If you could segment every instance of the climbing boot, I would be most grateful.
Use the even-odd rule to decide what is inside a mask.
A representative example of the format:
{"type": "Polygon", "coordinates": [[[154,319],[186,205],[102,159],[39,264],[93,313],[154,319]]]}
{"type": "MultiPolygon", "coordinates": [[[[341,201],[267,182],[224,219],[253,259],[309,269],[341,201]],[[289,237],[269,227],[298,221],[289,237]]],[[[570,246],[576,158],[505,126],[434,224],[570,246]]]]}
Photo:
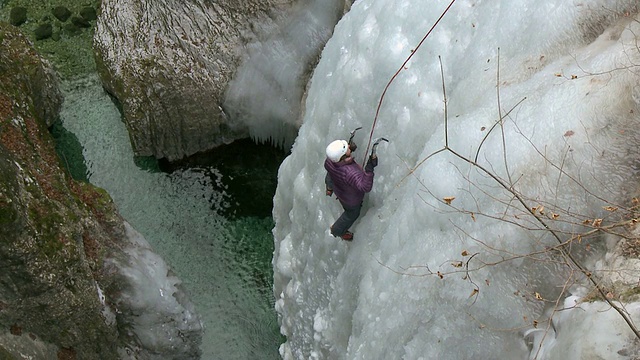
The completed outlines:
{"type": "Polygon", "coordinates": [[[348,241],[352,241],[353,239],[353,233],[346,231],[341,237],[343,240],[348,241]]]}

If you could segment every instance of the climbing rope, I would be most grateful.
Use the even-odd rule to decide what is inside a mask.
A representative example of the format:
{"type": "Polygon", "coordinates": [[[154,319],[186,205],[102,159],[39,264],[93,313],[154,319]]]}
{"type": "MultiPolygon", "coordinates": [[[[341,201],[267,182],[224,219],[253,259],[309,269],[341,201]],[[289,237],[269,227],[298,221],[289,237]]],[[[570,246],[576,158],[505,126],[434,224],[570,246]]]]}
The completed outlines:
{"type": "Polygon", "coordinates": [[[400,67],[391,78],[385,87],[378,103],[369,138],[366,150],[364,153],[363,166],[366,161],[368,152],[371,145],[372,140],[374,131],[377,124],[379,114],[384,97],[387,91],[391,84],[404,68],[426,39],[431,33],[455,2],[457,0],[452,0],[436,21],[411,53],[405,60],[400,67]]]}

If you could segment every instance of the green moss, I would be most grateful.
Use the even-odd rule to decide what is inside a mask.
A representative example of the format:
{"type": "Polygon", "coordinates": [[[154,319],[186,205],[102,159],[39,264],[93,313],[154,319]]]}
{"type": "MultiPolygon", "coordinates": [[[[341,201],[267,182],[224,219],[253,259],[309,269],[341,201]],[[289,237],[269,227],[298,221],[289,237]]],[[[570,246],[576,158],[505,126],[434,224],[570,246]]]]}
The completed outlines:
{"type": "Polygon", "coordinates": [[[15,174],[2,147],[0,147],[0,233],[5,229],[7,225],[14,222],[19,217],[16,210],[12,203],[11,197],[15,196],[17,186],[15,174]]]}
{"type": "Polygon", "coordinates": [[[34,31],[35,36],[37,40],[41,40],[46,39],[51,37],[53,33],[53,28],[52,24],[47,22],[48,23],[43,23],[39,25],[38,26],[34,31]]]}
{"type": "Polygon", "coordinates": [[[27,8],[27,22],[20,26],[21,31],[30,37],[39,52],[52,61],[57,71],[65,78],[73,78],[95,72],[95,63],[92,50],[92,42],[94,21],[89,22],[90,28],[78,29],[74,26],[70,29],[64,27],[70,23],[63,23],[55,18],[53,12],[56,7],[63,6],[69,9],[76,17],[80,17],[80,12],[89,5],[94,8],[99,7],[99,1],[93,4],[78,0],[64,0],[60,1],[44,0],[35,2],[31,0],[7,0],[4,7],[0,7],[0,20],[8,21],[10,9],[18,7],[27,8]],[[52,30],[51,38],[37,40],[36,29],[42,19],[55,19],[51,22],[52,30]]]}
{"type": "Polygon", "coordinates": [[[86,6],[81,9],[79,13],[81,17],[87,21],[92,21],[97,20],[97,14],[96,9],[90,6],[86,6]]]}
{"type": "Polygon", "coordinates": [[[36,232],[37,244],[42,253],[49,258],[56,256],[64,247],[63,238],[61,231],[61,225],[65,223],[64,217],[60,214],[59,210],[50,205],[50,206],[38,204],[29,208],[29,215],[31,220],[34,225],[36,232]],[[36,209],[35,206],[42,206],[36,209]]]}
{"type": "Polygon", "coordinates": [[[5,226],[5,225],[13,223],[17,218],[17,213],[14,208],[14,207],[9,204],[8,204],[0,198],[0,225],[5,226]]]}
{"type": "Polygon", "coordinates": [[[27,21],[27,8],[20,6],[15,6],[17,7],[12,7],[10,12],[9,19],[9,23],[15,26],[19,26],[23,24],[27,21]]]}
{"type": "Polygon", "coordinates": [[[52,13],[55,17],[57,19],[62,22],[66,22],[72,14],[72,13],[67,7],[63,6],[57,6],[52,9],[52,13]]]}
{"type": "Polygon", "coordinates": [[[74,192],[79,202],[87,206],[92,210],[93,214],[100,217],[107,216],[114,213],[115,209],[113,205],[113,200],[106,190],[95,186],[85,182],[78,182],[74,188],[74,192]]]}
{"type": "Polygon", "coordinates": [[[97,206],[98,206],[99,209],[103,211],[109,211],[112,207],[112,199],[108,192],[102,188],[91,186],[91,190],[100,196],[96,197],[97,201],[93,204],[97,206]]]}

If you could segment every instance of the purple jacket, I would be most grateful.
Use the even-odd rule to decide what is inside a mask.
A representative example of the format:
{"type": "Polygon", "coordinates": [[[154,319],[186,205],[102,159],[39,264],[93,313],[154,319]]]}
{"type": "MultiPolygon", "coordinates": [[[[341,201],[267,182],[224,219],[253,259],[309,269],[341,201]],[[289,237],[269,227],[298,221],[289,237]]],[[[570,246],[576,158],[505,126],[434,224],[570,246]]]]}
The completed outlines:
{"type": "Polygon", "coordinates": [[[347,206],[355,206],[360,205],[363,200],[365,193],[370,192],[373,184],[374,172],[365,172],[361,166],[351,158],[335,163],[327,158],[325,161],[324,166],[327,171],[332,183],[332,189],[339,200],[347,206]]]}

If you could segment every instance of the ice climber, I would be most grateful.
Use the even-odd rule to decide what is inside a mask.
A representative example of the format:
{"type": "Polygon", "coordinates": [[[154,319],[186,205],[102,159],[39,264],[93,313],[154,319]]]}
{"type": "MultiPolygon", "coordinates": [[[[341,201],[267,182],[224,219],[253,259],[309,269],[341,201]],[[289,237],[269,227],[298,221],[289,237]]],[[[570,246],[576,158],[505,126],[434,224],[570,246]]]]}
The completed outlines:
{"type": "Polygon", "coordinates": [[[374,175],[373,169],[378,165],[378,158],[373,152],[364,168],[355,161],[351,154],[356,148],[355,144],[342,140],[335,140],[328,145],[326,149],[326,159],[324,163],[327,174],[325,178],[326,190],[327,197],[335,193],[342,206],[344,211],[331,227],[331,234],[336,237],[340,237],[344,240],[349,241],[353,240],[353,233],[348,230],[351,225],[356,221],[360,214],[363,200],[365,193],[370,192],[372,188],[374,175]]]}

